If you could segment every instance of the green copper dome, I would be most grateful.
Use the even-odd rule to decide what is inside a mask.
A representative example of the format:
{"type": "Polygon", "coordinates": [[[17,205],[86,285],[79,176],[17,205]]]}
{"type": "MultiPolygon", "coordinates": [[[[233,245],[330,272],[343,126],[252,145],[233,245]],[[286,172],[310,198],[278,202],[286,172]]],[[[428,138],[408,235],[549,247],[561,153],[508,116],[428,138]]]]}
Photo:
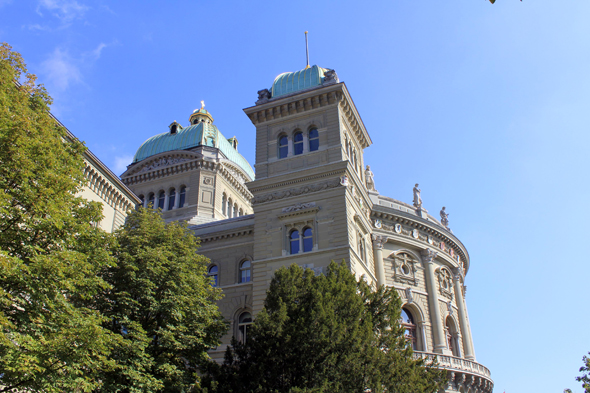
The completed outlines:
{"type": "Polygon", "coordinates": [[[314,66],[295,72],[291,72],[283,73],[277,76],[274,81],[271,90],[271,97],[273,98],[322,85],[324,78],[324,73],[329,70],[314,65],[314,66]]]}
{"type": "MultiPolygon", "coordinates": [[[[222,152],[225,157],[239,166],[249,175],[252,180],[255,178],[254,171],[248,162],[232,145],[221,133],[216,126],[207,122],[203,121],[185,128],[178,128],[176,133],[167,132],[153,136],[144,142],[139,148],[134,156],[133,163],[139,162],[147,158],[164,152],[178,150],[184,150],[199,146],[208,146],[217,148],[222,152]]],[[[210,116],[209,112],[199,110],[200,113],[210,116]]]]}

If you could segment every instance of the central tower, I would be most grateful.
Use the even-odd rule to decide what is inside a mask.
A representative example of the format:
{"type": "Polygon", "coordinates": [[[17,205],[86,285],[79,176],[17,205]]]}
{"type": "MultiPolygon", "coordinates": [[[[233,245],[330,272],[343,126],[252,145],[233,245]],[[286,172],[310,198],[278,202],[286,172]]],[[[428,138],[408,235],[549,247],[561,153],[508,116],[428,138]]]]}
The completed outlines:
{"type": "Polygon", "coordinates": [[[365,276],[369,282],[377,283],[373,261],[370,233],[371,224],[370,217],[371,202],[366,190],[363,167],[363,150],[372,143],[344,83],[340,82],[334,70],[313,66],[300,71],[280,74],[276,77],[270,89],[261,90],[256,105],[244,110],[256,127],[256,180],[247,184],[254,197],[252,201],[255,219],[254,231],[253,308],[254,313],[262,309],[266,290],[275,270],[282,266],[297,263],[321,273],[330,262],[345,260],[357,277],[365,276]]]}

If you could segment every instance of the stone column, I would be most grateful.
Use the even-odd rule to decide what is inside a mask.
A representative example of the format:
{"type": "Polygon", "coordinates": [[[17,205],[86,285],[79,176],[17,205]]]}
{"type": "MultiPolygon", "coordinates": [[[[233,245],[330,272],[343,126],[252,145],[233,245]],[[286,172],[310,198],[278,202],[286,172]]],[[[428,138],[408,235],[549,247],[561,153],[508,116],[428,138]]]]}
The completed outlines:
{"type": "Polygon", "coordinates": [[[143,207],[146,208],[148,207],[148,203],[149,193],[148,196],[144,196],[143,207]]]}
{"type": "Polygon", "coordinates": [[[293,154],[294,148],[294,142],[292,136],[293,135],[288,135],[288,152],[287,157],[291,157],[295,154],[293,154]]]}
{"type": "Polygon", "coordinates": [[[461,276],[458,274],[454,274],[453,278],[454,284],[454,291],[460,322],[460,328],[462,336],[464,351],[465,358],[469,360],[475,361],[475,359],[469,326],[465,308],[464,300],[461,288],[461,276]]]}
{"type": "Polygon", "coordinates": [[[177,209],[179,208],[180,196],[180,188],[175,188],[175,199],[173,209],[177,209]]]}
{"type": "Polygon", "coordinates": [[[169,195],[169,191],[166,191],[165,194],[164,205],[162,209],[162,211],[164,211],[168,210],[169,195]]]}
{"type": "Polygon", "coordinates": [[[308,153],[309,151],[309,141],[308,136],[309,130],[308,132],[304,132],[302,133],[303,139],[303,153],[308,153]]]}
{"type": "Polygon", "coordinates": [[[437,252],[430,249],[423,249],[421,253],[425,269],[425,278],[428,295],[432,330],[434,342],[433,352],[442,354],[446,348],[445,334],[440,312],[439,305],[437,288],[434,273],[434,269],[433,265],[437,252]]]}
{"type": "Polygon", "coordinates": [[[372,234],[373,246],[374,262],[375,268],[375,272],[377,280],[379,286],[386,285],[386,281],[384,265],[383,258],[383,246],[387,241],[387,237],[372,234]]]}

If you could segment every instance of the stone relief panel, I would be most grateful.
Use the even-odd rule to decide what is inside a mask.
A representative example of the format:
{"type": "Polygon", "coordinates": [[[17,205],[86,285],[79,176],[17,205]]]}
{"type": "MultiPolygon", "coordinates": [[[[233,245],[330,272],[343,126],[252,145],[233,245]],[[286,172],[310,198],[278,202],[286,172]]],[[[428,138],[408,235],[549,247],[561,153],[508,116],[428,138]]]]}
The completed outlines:
{"type": "Polygon", "coordinates": [[[437,274],[439,289],[440,294],[452,300],[454,295],[453,292],[453,285],[452,276],[449,271],[445,268],[441,268],[437,270],[437,274]]]}
{"type": "Polygon", "coordinates": [[[389,257],[393,259],[393,263],[394,281],[404,283],[415,285],[419,284],[416,276],[416,272],[418,268],[419,263],[415,257],[408,253],[400,252],[389,257]]]}

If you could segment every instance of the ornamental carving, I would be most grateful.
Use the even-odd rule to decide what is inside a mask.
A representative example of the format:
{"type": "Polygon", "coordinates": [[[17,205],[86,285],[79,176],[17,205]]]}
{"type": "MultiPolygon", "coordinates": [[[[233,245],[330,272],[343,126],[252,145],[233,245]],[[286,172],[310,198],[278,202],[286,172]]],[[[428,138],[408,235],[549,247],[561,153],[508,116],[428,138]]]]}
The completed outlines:
{"type": "Polygon", "coordinates": [[[282,191],[278,191],[271,193],[254,197],[251,202],[254,204],[262,203],[285,198],[293,196],[297,196],[305,194],[324,190],[337,187],[340,185],[340,179],[333,179],[325,182],[309,185],[282,191]]]}
{"type": "Polygon", "coordinates": [[[164,157],[154,161],[148,165],[144,166],[138,173],[141,173],[156,169],[165,167],[189,161],[189,159],[183,158],[168,158],[164,157]]]}
{"type": "Polygon", "coordinates": [[[394,280],[398,282],[411,284],[416,285],[418,284],[418,279],[417,281],[416,274],[418,261],[409,254],[407,253],[401,252],[393,256],[393,262],[394,280]]]}
{"type": "Polygon", "coordinates": [[[384,245],[387,241],[388,239],[387,237],[373,234],[371,236],[373,243],[374,247],[377,249],[382,249],[384,245]]]}
{"type": "Polygon", "coordinates": [[[294,212],[299,211],[305,209],[316,207],[316,203],[314,202],[311,202],[307,203],[299,203],[295,205],[283,208],[282,211],[284,213],[294,212]]]}
{"type": "Polygon", "coordinates": [[[452,277],[447,269],[442,268],[437,272],[439,284],[439,290],[442,295],[448,298],[453,299],[453,288],[452,277]]]}

